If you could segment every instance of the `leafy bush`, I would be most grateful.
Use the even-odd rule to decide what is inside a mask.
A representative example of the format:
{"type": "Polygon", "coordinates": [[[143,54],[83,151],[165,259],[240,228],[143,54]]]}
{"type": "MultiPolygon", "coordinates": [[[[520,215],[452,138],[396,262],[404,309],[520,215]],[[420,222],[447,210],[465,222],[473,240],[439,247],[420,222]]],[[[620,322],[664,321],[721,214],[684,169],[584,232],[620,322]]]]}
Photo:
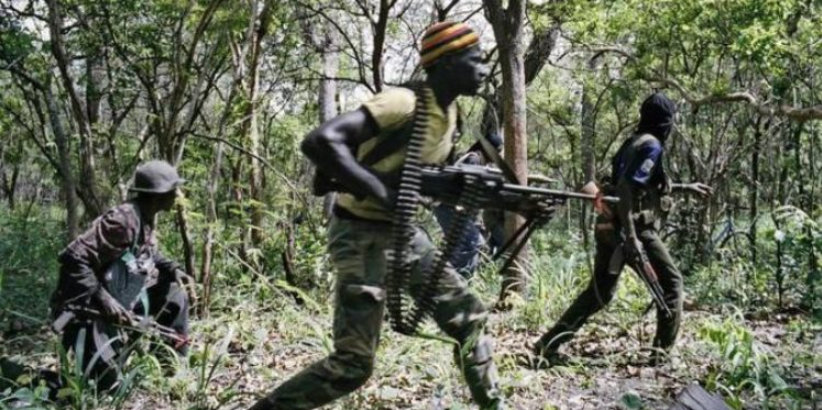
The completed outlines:
{"type": "Polygon", "coordinates": [[[721,322],[705,322],[699,330],[699,336],[715,348],[717,360],[713,362],[706,377],[707,385],[710,390],[720,389],[726,393],[729,402],[734,408],[741,409],[745,404],[745,393],[752,393],[755,400],[764,403],[767,409],[769,400],[774,397],[783,396],[792,397],[793,393],[783,378],[783,370],[766,347],[757,341],[752,332],[742,324],[742,318],[737,315],[721,322]]]}

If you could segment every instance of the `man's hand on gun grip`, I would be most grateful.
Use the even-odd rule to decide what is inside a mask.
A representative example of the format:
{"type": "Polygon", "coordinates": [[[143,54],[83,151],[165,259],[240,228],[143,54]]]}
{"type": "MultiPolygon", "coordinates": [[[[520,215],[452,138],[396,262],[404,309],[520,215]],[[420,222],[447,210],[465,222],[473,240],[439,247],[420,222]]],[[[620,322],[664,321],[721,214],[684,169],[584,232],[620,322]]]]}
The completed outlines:
{"type": "Polygon", "coordinates": [[[594,181],[589,181],[579,190],[582,193],[594,195],[593,205],[595,212],[601,215],[606,219],[613,219],[614,215],[608,203],[605,202],[605,196],[594,181]]]}
{"type": "Polygon", "coordinates": [[[637,258],[643,251],[643,246],[640,240],[635,236],[630,236],[626,238],[624,247],[625,247],[626,256],[633,260],[637,258]]]}
{"type": "Polygon", "coordinates": [[[132,313],[121,304],[107,291],[103,288],[100,288],[95,294],[96,299],[99,303],[101,310],[101,312],[107,319],[112,320],[119,324],[125,325],[129,325],[133,323],[133,318],[132,313]]]}

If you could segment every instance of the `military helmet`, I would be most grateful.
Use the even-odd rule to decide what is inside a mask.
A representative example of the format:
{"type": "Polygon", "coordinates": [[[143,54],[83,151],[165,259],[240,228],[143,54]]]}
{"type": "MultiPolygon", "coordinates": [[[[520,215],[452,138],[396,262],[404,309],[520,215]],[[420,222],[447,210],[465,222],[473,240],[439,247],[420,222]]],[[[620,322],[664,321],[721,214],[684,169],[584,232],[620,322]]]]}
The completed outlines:
{"type": "Polygon", "coordinates": [[[130,191],[137,192],[157,194],[169,193],[185,182],[185,180],[180,178],[175,168],[166,161],[158,160],[153,160],[141,164],[136,170],[133,183],[130,191]]]}

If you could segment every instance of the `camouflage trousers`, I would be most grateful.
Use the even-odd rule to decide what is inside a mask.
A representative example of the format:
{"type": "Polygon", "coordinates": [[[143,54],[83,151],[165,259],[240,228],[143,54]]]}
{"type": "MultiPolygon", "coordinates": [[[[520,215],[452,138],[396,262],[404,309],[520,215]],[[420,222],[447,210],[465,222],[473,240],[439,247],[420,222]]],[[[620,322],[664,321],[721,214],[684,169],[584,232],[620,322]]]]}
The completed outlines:
{"type": "MultiPolygon", "coordinates": [[[[535,353],[549,356],[558,349],[560,345],[572,339],[574,335],[590,317],[608,305],[614,296],[620,275],[624,268],[624,261],[615,266],[611,258],[619,246],[614,229],[598,229],[595,234],[597,247],[595,260],[594,275],[589,284],[557,322],[554,327],[542,336],[535,346],[535,353]]],[[[664,293],[664,298],[672,314],[669,318],[658,310],[656,335],[653,343],[654,347],[667,350],[674,344],[679,330],[682,312],[683,283],[681,274],[656,230],[653,226],[637,225],[638,236],[644,246],[649,259],[657,273],[660,285],[664,293]]]]}
{"type": "MultiPolygon", "coordinates": [[[[313,409],[347,395],[365,384],[373,372],[385,309],[386,291],[384,285],[387,268],[386,253],[390,244],[391,229],[389,224],[377,223],[333,217],[329,229],[329,251],[337,272],[335,313],[333,326],[334,352],[325,358],[313,364],[282,384],[268,396],[254,405],[253,409],[313,409]]],[[[437,304],[433,317],[440,329],[460,343],[455,350],[455,355],[474,399],[482,408],[496,408],[501,405],[497,384],[496,369],[492,359],[492,341],[482,332],[487,314],[482,302],[467,290],[467,281],[449,266],[436,297],[437,304]]],[[[422,268],[433,263],[435,248],[425,232],[418,228],[412,244],[412,255],[415,275],[412,279],[412,291],[420,289],[422,268]]]]}

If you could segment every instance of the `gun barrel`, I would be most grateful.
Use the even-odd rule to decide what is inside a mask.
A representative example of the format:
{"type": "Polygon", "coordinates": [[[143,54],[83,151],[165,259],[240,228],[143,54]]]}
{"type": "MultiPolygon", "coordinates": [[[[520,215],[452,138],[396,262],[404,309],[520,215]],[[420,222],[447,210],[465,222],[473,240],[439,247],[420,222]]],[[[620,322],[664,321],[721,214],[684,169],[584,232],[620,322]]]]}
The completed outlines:
{"type": "Polygon", "coordinates": [[[664,293],[661,287],[658,282],[654,282],[649,285],[654,289],[651,292],[653,297],[656,304],[661,310],[666,317],[671,317],[672,313],[670,309],[666,303],[664,299],[664,293]]]}
{"type": "MultiPolygon", "coordinates": [[[[588,200],[592,201],[598,198],[596,195],[569,191],[556,190],[544,188],[540,188],[507,183],[503,185],[503,190],[516,193],[551,196],[568,198],[588,200]]],[[[603,196],[602,201],[610,203],[619,203],[619,198],[611,196],[603,196]]]]}

